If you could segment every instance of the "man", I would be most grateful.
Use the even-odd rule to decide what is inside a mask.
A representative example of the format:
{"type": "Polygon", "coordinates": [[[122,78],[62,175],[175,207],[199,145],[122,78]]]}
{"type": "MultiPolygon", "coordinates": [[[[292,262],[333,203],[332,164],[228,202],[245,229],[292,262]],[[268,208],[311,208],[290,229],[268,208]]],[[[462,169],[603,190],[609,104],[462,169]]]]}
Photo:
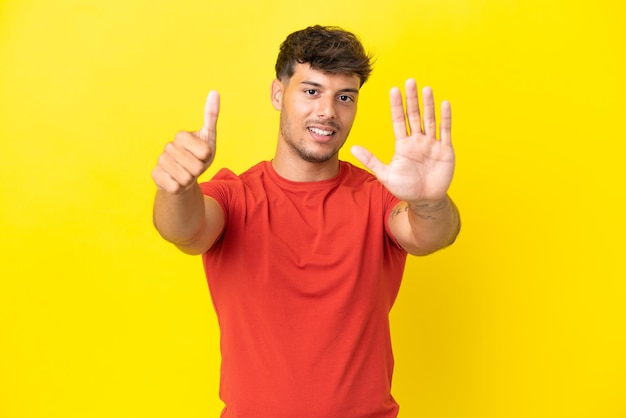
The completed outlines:
{"type": "Polygon", "coordinates": [[[275,158],[259,163],[239,176],[223,168],[211,181],[198,185],[197,178],[213,163],[220,96],[212,91],[207,98],[204,125],[199,132],[180,132],[165,148],[152,175],[158,188],[154,208],[154,222],[161,235],[186,253],[201,254],[220,327],[222,360],[220,394],[225,406],[222,417],[295,418],[384,418],[397,416],[398,406],[390,393],[393,364],[388,317],[399,288],[407,253],[424,256],[453,243],[459,230],[459,215],[447,193],[454,171],[454,154],[450,137],[451,111],[448,102],[442,104],[440,136],[437,140],[432,90],[423,89],[424,115],[420,114],[416,82],[409,79],[406,84],[406,115],[399,89],[393,88],[390,95],[392,122],[396,139],[393,159],[387,166],[362,147],[352,147],[352,154],[375,175],[338,159],[338,152],[347,138],[355,118],[360,89],[371,73],[371,60],[355,36],[338,28],[315,26],[290,34],[280,47],[270,101],[281,114],[275,158]]]}

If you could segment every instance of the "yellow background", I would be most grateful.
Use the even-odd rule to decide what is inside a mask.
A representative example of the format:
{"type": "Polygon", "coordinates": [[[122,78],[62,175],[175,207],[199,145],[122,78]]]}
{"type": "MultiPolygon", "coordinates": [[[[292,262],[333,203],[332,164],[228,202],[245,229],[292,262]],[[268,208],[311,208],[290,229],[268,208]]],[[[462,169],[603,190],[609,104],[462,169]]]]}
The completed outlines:
{"type": "Polygon", "coordinates": [[[213,88],[222,92],[217,159],[205,178],[224,165],[238,172],[273,155],[279,117],[270,105],[269,92],[278,45],[289,32],[314,23],[339,25],[356,32],[378,59],[374,74],[362,91],[359,114],[348,145],[362,143],[386,161],[394,151],[388,106],[388,89],[410,77],[433,87],[437,99],[449,98],[453,108],[453,136],[459,161],[451,193],[462,210],[463,230],[455,246],[430,257],[410,260],[400,296],[392,314],[396,363],[394,390],[403,417],[507,417],[626,418],[626,314],[624,192],[625,111],[624,6],[618,1],[515,0],[293,1],[4,0],[0,2],[0,359],[0,417],[217,417],[222,406],[218,398],[218,332],[199,258],[182,255],[158,236],[150,223],[154,186],[149,175],[163,146],[178,130],[199,128],[206,91],[213,88]]]}

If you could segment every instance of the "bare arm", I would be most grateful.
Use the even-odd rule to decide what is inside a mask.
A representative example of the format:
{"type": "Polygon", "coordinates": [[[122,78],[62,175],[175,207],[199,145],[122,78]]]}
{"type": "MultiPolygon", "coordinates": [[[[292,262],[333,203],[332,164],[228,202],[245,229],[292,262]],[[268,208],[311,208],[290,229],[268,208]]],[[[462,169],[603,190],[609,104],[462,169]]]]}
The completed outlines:
{"type": "Polygon", "coordinates": [[[217,118],[219,111],[219,95],[212,91],[207,98],[203,128],[197,132],[179,132],[172,142],[168,143],[160,157],[152,175],[158,190],[155,197],[153,212],[153,220],[155,226],[164,239],[174,244],[183,251],[190,254],[199,254],[208,250],[214,243],[224,226],[224,215],[220,206],[214,199],[204,196],[197,182],[198,177],[207,170],[213,161],[215,155],[217,118]]]}
{"type": "Polygon", "coordinates": [[[158,190],[155,199],[153,217],[154,225],[163,238],[177,246],[180,250],[188,254],[200,254],[210,249],[224,227],[224,217],[221,206],[211,197],[203,196],[199,186],[196,184],[186,192],[178,194],[170,194],[162,190],[158,190]]]}
{"type": "Polygon", "coordinates": [[[364,148],[357,146],[353,147],[352,151],[356,158],[372,171],[383,185],[395,196],[403,201],[394,208],[389,220],[390,230],[399,243],[409,252],[416,255],[428,254],[453,243],[460,229],[460,222],[458,210],[447,194],[454,173],[455,157],[451,139],[451,108],[447,101],[443,101],[440,129],[440,140],[436,136],[436,124],[433,91],[427,87],[423,89],[424,110],[423,127],[419,106],[416,82],[410,78],[406,83],[406,114],[405,112],[400,91],[396,88],[391,90],[390,97],[392,120],[395,137],[395,153],[390,163],[386,165],[364,148]]]}
{"type": "Polygon", "coordinates": [[[448,196],[439,202],[416,204],[401,202],[395,207],[390,216],[389,223],[392,233],[401,245],[410,253],[414,255],[426,255],[452,244],[455,240],[460,230],[460,219],[458,209],[452,200],[448,196]]]}

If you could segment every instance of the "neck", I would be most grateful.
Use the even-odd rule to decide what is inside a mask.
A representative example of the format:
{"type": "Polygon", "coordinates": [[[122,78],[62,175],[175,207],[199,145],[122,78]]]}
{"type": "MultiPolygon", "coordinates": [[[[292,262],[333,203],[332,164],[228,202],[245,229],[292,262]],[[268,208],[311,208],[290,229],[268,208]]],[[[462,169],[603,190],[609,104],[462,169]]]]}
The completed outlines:
{"type": "Polygon", "coordinates": [[[339,161],[337,155],[327,161],[319,163],[305,161],[298,156],[281,151],[279,146],[272,162],[272,166],[277,173],[282,177],[288,180],[296,182],[310,182],[328,180],[338,175],[339,171],[339,161]]]}

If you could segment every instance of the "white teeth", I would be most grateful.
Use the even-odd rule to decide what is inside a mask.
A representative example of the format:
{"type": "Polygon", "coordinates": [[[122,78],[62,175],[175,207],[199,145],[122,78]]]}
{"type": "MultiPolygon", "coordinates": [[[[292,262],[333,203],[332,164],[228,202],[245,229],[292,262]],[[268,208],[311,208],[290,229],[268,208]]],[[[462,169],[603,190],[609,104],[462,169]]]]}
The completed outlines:
{"type": "Polygon", "coordinates": [[[309,128],[309,130],[316,134],[320,135],[329,136],[333,134],[335,132],[333,131],[328,131],[316,128],[309,128]]]}

